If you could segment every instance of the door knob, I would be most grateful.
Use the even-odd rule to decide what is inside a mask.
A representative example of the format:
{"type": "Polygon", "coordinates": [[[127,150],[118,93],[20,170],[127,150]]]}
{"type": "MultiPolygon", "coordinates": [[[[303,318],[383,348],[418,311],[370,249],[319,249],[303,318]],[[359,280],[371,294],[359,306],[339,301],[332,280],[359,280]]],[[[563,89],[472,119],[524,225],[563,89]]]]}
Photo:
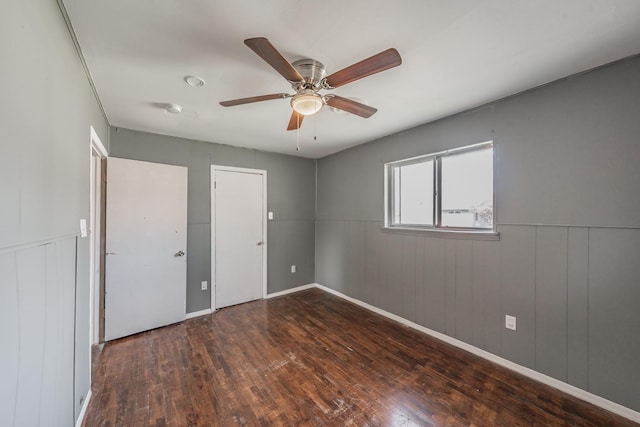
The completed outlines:
{"type": "Polygon", "coordinates": [[[173,256],[177,257],[181,257],[185,255],[185,252],[181,250],[179,251],[173,256]]]}
{"type": "Polygon", "coordinates": [[[264,245],[264,241],[261,241],[256,244],[259,246],[264,245]]]}

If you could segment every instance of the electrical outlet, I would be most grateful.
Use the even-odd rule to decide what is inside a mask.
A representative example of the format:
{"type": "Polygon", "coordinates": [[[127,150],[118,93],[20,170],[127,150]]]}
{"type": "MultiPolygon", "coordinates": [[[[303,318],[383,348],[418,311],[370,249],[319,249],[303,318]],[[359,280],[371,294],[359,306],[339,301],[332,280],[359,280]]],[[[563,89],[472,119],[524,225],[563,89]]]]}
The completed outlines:
{"type": "Polygon", "coordinates": [[[273,220],[274,216],[273,212],[268,212],[268,218],[269,220],[273,220]]]}
{"type": "Polygon", "coordinates": [[[207,281],[202,281],[201,284],[201,290],[203,291],[207,290],[208,286],[208,285],[207,281]]]}
{"type": "Polygon", "coordinates": [[[516,318],[515,316],[505,315],[505,327],[508,329],[516,331],[516,318]]]}
{"type": "Polygon", "coordinates": [[[296,267],[295,265],[291,265],[291,273],[296,273],[296,267]]]}

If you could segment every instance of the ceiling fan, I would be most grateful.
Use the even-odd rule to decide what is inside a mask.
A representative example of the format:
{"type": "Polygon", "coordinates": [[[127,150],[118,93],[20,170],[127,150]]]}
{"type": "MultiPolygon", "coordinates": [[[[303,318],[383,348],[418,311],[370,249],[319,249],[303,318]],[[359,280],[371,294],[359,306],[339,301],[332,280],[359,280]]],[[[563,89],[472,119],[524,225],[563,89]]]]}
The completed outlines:
{"type": "Polygon", "coordinates": [[[395,48],[388,49],[327,76],[325,66],[321,63],[312,59],[300,59],[290,64],[269,41],[263,37],[247,39],[243,42],[287,80],[295,91],[295,94],[279,93],[238,99],[220,102],[222,106],[227,107],[276,99],[291,98],[292,113],[287,130],[294,130],[299,128],[305,116],[315,114],[325,105],[366,118],[374,114],[377,109],[356,101],[333,94],[320,94],[320,90],[330,90],[400,65],[403,61],[395,48]]]}

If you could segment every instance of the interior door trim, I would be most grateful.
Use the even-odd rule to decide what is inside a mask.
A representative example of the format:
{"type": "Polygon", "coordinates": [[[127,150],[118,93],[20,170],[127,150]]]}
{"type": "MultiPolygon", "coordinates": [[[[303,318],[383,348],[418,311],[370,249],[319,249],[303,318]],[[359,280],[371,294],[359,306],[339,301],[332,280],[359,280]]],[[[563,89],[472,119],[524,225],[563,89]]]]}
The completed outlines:
{"type": "Polygon", "coordinates": [[[266,298],[267,294],[267,212],[267,170],[245,168],[217,165],[211,165],[210,170],[210,201],[211,205],[210,216],[210,225],[211,237],[210,244],[211,250],[210,293],[211,297],[210,306],[212,312],[216,310],[216,303],[215,299],[216,295],[215,270],[216,248],[215,241],[215,171],[223,171],[256,174],[262,176],[262,186],[263,201],[262,212],[262,241],[264,246],[262,260],[262,299],[266,298]]]}

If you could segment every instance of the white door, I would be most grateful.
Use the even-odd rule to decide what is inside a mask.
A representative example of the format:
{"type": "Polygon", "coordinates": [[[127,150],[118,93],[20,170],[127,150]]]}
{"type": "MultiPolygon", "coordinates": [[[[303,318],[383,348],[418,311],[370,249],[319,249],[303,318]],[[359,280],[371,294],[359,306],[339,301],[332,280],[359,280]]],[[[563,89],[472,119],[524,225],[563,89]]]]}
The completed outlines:
{"type": "Polygon", "coordinates": [[[212,294],[212,309],[220,308],[262,298],[266,291],[266,171],[212,166],[212,280],[215,288],[212,294]]]}
{"type": "Polygon", "coordinates": [[[108,158],[107,165],[105,315],[105,340],[110,340],[184,320],[186,311],[186,254],[187,196],[187,168],[153,163],[114,158],[108,158]]]}

